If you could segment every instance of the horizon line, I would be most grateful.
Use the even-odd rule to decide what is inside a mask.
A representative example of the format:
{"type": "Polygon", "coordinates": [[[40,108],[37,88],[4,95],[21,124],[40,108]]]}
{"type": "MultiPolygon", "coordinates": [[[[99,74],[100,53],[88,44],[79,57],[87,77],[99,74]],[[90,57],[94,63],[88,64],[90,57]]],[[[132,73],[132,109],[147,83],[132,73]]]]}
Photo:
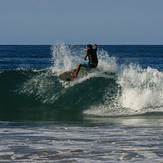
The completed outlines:
{"type": "MultiPolygon", "coordinates": [[[[66,45],[70,45],[68,46],[75,45],[79,45],[84,46],[88,44],[89,43],[85,44],[71,44],[59,43],[55,43],[53,44],[0,44],[1,46],[6,45],[21,45],[19,46],[24,45],[32,45],[30,46],[35,45],[33,46],[39,45],[37,46],[41,45],[39,46],[48,45],[46,46],[51,45],[63,45],[61,44],[66,45]]],[[[140,45],[149,45],[147,46],[152,45],[150,46],[154,45],[158,46],[156,45],[163,45],[163,44],[98,44],[96,45],[103,46],[101,45],[105,45],[109,46],[107,45],[116,46],[117,45],[118,47],[118,45],[122,46],[126,46],[135,45],[133,46],[140,45]]]]}

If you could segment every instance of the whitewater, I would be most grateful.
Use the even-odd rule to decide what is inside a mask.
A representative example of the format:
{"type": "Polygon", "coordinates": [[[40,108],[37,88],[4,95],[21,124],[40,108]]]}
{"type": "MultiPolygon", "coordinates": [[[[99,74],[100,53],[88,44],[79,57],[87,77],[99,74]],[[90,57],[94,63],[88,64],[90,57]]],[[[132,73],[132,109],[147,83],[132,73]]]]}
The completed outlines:
{"type": "Polygon", "coordinates": [[[97,53],[99,62],[98,67],[86,76],[73,82],[65,82],[58,79],[58,75],[65,71],[76,67],[78,63],[83,62],[86,51],[85,45],[66,45],[63,43],[52,45],[0,45],[0,52],[0,134],[1,132],[0,140],[1,144],[0,151],[0,158],[2,162],[161,162],[163,155],[162,131],[163,122],[162,118],[163,112],[163,46],[141,45],[99,45],[97,53]]]}

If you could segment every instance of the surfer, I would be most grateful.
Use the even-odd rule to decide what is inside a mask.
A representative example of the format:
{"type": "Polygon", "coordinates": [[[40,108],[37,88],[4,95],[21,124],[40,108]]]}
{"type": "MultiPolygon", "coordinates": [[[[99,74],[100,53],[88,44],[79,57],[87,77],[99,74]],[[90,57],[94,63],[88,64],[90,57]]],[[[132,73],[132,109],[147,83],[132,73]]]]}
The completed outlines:
{"type": "Polygon", "coordinates": [[[85,61],[87,60],[86,58],[88,57],[89,58],[89,62],[83,62],[82,65],[80,62],[77,67],[76,72],[75,74],[71,73],[70,75],[75,78],[77,77],[78,73],[79,72],[81,67],[86,67],[93,68],[97,67],[98,63],[97,55],[96,51],[97,53],[97,46],[98,45],[94,44],[95,49],[93,49],[91,44],[89,44],[86,46],[87,52],[84,58],[85,61]]]}

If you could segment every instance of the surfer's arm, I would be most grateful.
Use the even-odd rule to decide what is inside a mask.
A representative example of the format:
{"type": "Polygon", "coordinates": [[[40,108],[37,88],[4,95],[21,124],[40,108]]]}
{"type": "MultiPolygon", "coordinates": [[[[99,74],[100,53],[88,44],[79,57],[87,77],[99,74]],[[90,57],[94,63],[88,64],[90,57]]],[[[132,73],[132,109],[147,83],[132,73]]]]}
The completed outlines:
{"type": "Polygon", "coordinates": [[[95,49],[97,49],[97,44],[94,44],[95,49]]]}
{"type": "Polygon", "coordinates": [[[85,61],[87,59],[85,58],[89,55],[88,54],[87,52],[84,58],[85,61]]]}
{"type": "Polygon", "coordinates": [[[94,44],[95,48],[97,48],[97,44],[94,44]]]}

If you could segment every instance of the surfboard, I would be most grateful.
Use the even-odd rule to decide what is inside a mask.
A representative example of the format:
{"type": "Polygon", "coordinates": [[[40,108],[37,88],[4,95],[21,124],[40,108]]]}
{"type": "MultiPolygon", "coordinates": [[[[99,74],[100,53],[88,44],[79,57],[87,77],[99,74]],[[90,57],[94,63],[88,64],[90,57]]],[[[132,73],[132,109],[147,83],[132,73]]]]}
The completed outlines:
{"type": "Polygon", "coordinates": [[[59,75],[58,78],[64,81],[73,81],[78,79],[83,78],[83,77],[89,75],[87,74],[92,72],[91,71],[89,68],[81,68],[78,74],[77,78],[72,77],[70,74],[71,73],[75,74],[76,70],[77,69],[72,69],[64,72],[59,75]]]}

